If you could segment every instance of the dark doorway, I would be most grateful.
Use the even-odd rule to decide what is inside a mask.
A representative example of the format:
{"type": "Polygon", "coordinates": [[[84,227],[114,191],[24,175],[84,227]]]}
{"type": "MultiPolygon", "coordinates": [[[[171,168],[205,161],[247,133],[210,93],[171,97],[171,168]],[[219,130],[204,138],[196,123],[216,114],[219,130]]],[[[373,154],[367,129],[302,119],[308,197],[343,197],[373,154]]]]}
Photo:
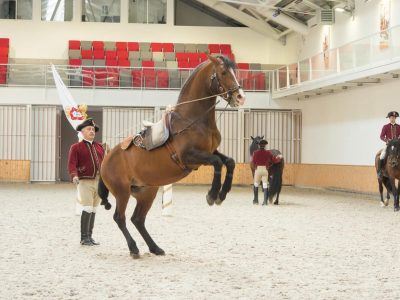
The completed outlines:
{"type": "MultiPolygon", "coordinates": [[[[68,121],[63,111],[61,113],[61,121],[60,128],[61,126],[60,165],[60,181],[70,181],[69,173],[67,168],[68,156],[71,145],[78,142],[77,133],[72,127],[68,121]]],[[[101,142],[103,122],[102,115],[103,117],[102,108],[90,107],[88,109],[88,116],[94,119],[96,123],[100,129],[96,134],[95,141],[101,142]]]]}

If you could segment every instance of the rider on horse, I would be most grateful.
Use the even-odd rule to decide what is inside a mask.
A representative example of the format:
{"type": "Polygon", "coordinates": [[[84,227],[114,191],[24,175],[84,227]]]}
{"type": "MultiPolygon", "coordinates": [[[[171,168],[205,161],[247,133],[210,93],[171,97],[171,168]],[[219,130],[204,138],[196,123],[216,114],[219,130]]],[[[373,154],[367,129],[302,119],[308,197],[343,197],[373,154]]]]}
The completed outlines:
{"type": "MultiPolygon", "coordinates": [[[[397,139],[400,138],[400,125],[396,123],[396,118],[399,117],[399,113],[395,111],[392,111],[388,113],[387,117],[390,121],[391,122],[383,126],[382,131],[380,136],[381,140],[385,142],[386,144],[393,139],[397,139]]],[[[386,154],[386,150],[387,146],[386,146],[382,149],[381,153],[380,158],[378,165],[378,173],[377,171],[378,178],[382,178],[382,167],[383,169],[386,154]]]]}
{"type": "Polygon", "coordinates": [[[268,169],[273,165],[271,164],[277,163],[281,160],[282,156],[281,154],[275,157],[270,150],[265,150],[265,148],[268,143],[266,140],[262,139],[259,143],[260,149],[254,152],[252,157],[252,161],[256,169],[254,175],[254,187],[253,189],[254,193],[254,197],[253,204],[258,204],[258,187],[261,179],[263,184],[264,196],[264,200],[263,205],[267,205],[268,195],[268,169]]]}

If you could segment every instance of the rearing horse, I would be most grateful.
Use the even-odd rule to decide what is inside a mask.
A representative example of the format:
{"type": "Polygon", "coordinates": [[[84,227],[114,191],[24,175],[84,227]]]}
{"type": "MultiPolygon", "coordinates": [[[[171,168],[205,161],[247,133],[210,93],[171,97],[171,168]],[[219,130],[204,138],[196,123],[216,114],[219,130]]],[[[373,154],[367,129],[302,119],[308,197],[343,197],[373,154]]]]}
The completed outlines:
{"type": "Polygon", "coordinates": [[[151,151],[147,151],[139,147],[133,146],[123,151],[118,144],[105,158],[101,168],[101,178],[99,182],[99,193],[103,204],[108,210],[111,206],[107,199],[109,190],[116,197],[116,205],[114,219],[126,239],[131,255],[135,258],[139,258],[139,250],[134,240],[127,229],[125,213],[128,201],[131,195],[138,200],[131,220],[147,244],[150,252],[160,256],[166,254],[153,240],[147,231],[145,225],[146,216],[156,196],[159,187],[179,181],[201,165],[212,165],[215,169],[211,188],[208,193],[206,198],[209,205],[221,204],[231,188],[235,161],[216,150],[221,143],[221,136],[215,121],[215,108],[217,95],[221,95],[233,108],[245,103],[245,95],[236,78],[234,71],[235,65],[228,59],[222,56],[216,57],[208,56],[209,60],[198,66],[187,80],[182,88],[176,105],[171,113],[169,125],[170,137],[166,144],[151,151]],[[221,169],[224,164],[227,170],[224,182],[221,189],[221,169]]]}

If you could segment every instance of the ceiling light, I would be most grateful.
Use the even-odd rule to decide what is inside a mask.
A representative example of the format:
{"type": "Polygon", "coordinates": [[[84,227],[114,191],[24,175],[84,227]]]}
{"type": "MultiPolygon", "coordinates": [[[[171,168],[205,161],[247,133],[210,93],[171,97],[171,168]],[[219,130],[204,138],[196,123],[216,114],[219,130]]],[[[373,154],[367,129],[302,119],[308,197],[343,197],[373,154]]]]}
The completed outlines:
{"type": "Polygon", "coordinates": [[[338,7],[334,9],[337,11],[340,12],[345,12],[345,9],[340,7],[338,7]]]}

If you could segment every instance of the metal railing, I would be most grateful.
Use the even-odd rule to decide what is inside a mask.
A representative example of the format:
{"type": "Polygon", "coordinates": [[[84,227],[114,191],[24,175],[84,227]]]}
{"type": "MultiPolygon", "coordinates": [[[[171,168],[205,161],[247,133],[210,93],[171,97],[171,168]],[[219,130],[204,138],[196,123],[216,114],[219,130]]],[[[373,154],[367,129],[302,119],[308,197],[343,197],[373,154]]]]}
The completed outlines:
{"type": "Polygon", "coordinates": [[[340,47],[331,49],[320,53],[309,58],[282,67],[274,71],[274,91],[289,89],[311,81],[329,77],[330,76],[365,67],[400,57],[400,24],[384,31],[378,32],[355,41],[346,44],[340,47]]]}
{"type": "MultiPolygon", "coordinates": [[[[114,66],[73,66],[57,65],[56,68],[66,86],[70,87],[112,89],[158,89],[169,89],[167,90],[181,89],[186,80],[192,74],[193,69],[142,68],[129,68],[114,66]]],[[[10,64],[6,65],[0,65],[0,80],[2,75],[5,80],[0,82],[0,86],[27,86],[50,87],[55,86],[50,65],[18,64],[10,64]]],[[[236,70],[236,75],[240,85],[247,91],[257,91],[268,92],[272,86],[271,79],[271,71],[253,70],[236,70]]]]}

